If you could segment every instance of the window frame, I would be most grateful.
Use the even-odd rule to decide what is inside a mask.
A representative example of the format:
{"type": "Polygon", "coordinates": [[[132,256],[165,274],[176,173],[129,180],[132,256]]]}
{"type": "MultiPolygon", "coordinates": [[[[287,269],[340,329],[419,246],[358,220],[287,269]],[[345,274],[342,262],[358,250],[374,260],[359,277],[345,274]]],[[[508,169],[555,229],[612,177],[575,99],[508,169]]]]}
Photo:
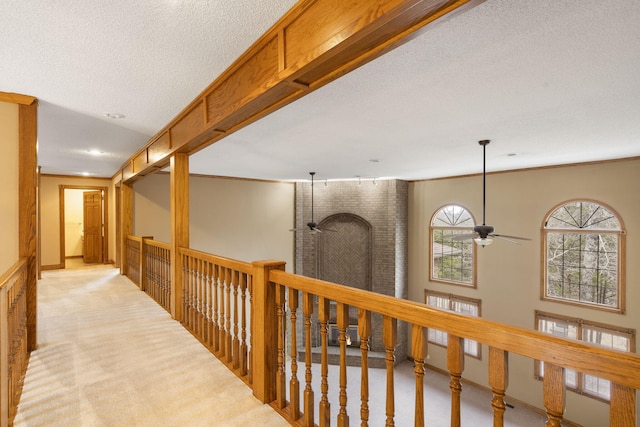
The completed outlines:
{"type": "MultiPolygon", "coordinates": [[[[477,317],[481,318],[481,299],[474,298],[426,289],[424,291],[424,303],[431,308],[448,311],[457,314],[470,315],[458,312],[451,308],[453,302],[458,302],[475,306],[477,310],[477,317]],[[429,296],[446,299],[448,303],[448,309],[440,308],[429,304],[429,296]]],[[[482,360],[482,343],[472,340],[464,339],[464,354],[475,359],[482,360]],[[475,343],[476,347],[476,355],[467,351],[467,344],[475,343]]],[[[427,342],[440,347],[446,348],[447,346],[441,342],[432,340],[430,331],[436,331],[443,335],[445,340],[447,339],[448,335],[447,333],[433,328],[427,328],[427,342]]]]}
{"type": "Polygon", "coordinates": [[[471,283],[467,283],[450,279],[435,277],[435,255],[433,247],[434,245],[434,230],[458,230],[465,231],[469,233],[473,233],[473,228],[475,225],[475,219],[470,210],[461,204],[450,203],[440,207],[433,213],[429,222],[429,281],[436,282],[476,289],[477,287],[477,253],[476,246],[470,238],[472,255],[471,256],[472,267],[471,276],[471,283]],[[432,224],[441,211],[450,206],[455,206],[465,210],[471,219],[472,223],[469,227],[443,226],[436,226],[432,224]]]}
{"type": "Polygon", "coordinates": [[[589,308],[604,311],[624,314],[626,310],[626,232],[624,224],[619,214],[612,208],[608,205],[599,201],[591,199],[571,199],[558,204],[548,211],[544,219],[541,230],[541,283],[540,296],[541,300],[589,308]],[[612,306],[592,302],[547,295],[548,267],[548,262],[547,258],[548,250],[548,238],[549,234],[560,234],[567,235],[571,234],[582,235],[617,235],[618,239],[617,252],[617,306],[612,306]],[[562,207],[577,202],[582,202],[596,204],[606,209],[613,214],[618,222],[620,228],[616,230],[580,229],[547,228],[547,225],[553,214],[562,207]]]}
{"type": "MultiPolygon", "coordinates": [[[[558,314],[535,310],[534,325],[534,329],[539,332],[547,334],[539,328],[540,319],[547,319],[567,324],[576,328],[576,339],[560,335],[548,334],[550,335],[573,340],[604,348],[609,348],[583,339],[585,329],[607,333],[616,336],[625,338],[629,340],[629,353],[636,353],[636,329],[628,328],[572,317],[558,314]]],[[[609,403],[610,399],[605,398],[598,394],[591,392],[585,388],[585,377],[591,377],[599,379],[599,377],[582,373],[572,370],[565,370],[565,374],[570,373],[575,376],[576,386],[568,384],[565,378],[565,385],[566,389],[576,393],[605,403],[609,403]]],[[[543,361],[536,360],[534,366],[534,378],[537,380],[543,380],[543,361]]]]}

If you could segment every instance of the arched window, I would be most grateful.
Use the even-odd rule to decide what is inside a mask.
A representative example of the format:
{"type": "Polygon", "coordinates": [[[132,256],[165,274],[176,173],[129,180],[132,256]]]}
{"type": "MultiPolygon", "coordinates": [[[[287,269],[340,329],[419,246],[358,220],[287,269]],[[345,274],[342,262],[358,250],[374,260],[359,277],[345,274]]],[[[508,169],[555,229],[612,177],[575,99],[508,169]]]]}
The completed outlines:
{"type": "Polygon", "coordinates": [[[476,287],[475,262],[475,249],[472,239],[460,240],[454,240],[455,236],[472,233],[475,222],[470,213],[463,207],[456,205],[446,205],[433,215],[430,226],[431,255],[430,272],[431,280],[476,287]]]}
{"type": "Polygon", "coordinates": [[[565,203],[554,209],[546,218],[543,230],[544,257],[543,294],[544,299],[559,301],[601,308],[615,311],[624,312],[624,278],[622,254],[624,254],[624,232],[620,218],[613,210],[595,201],[579,200],[565,203]]]}

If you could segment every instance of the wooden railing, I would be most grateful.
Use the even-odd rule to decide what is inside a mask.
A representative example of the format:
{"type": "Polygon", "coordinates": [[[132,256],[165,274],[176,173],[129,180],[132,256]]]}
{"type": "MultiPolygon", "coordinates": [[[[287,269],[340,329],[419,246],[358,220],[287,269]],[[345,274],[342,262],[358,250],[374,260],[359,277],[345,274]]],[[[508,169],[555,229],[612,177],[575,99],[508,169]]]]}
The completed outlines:
{"type": "MultiPolygon", "coordinates": [[[[464,338],[488,345],[488,387],[494,395],[486,410],[493,412],[494,426],[503,426],[508,382],[509,354],[515,354],[544,362],[543,400],[548,420],[546,426],[561,426],[565,404],[564,369],[570,369],[611,381],[610,426],[634,427],[636,422],[636,392],[640,387],[640,355],[614,351],[579,342],[486,320],[433,309],[422,304],[283,272],[285,263],[276,261],[245,263],[183,248],[179,252],[183,279],[183,318],[178,320],[234,372],[252,387],[254,395],[265,403],[269,403],[293,424],[308,426],[348,426],[351,418],[360,417],[360,425],[395,425],[397,391],[394,384],[395,353],[399,328],[407,326],[411,342],[410,356],[414,362],[415,387],[412,425],[424,426],[430,416],[425,411],[424,381],[426,350],[426,330],[432,328],[448,333],[447,367],[450,378],[450,414],[452,426],[461,426],[461,381],[464,369],[464,338]],[[381,343],[386,373],[384,401],[370,401],[369,364],[372,342],[381,343]],[[356,351],[360,360],[360,378],[355,387],[347,383],[347,346],[350,311],[356,318],[359,346],[356,351]],[[331,322],[338,329],[337,366],[337,375],[329,375],[328,327],[331,322]],[[381,318],[381,330],[372,329],[372,317],[381,318]],[[355,393],[359,410],[348,412],[355,393]]],[[[165,268],[153,274],[169,274],[165,268]]],[[[403,401],[403,412],[407,412],[407,404],[403,401]]],[[[354,349],[348,348],[352,358],[354,349]]]]}
{"type": "Polygon", "coordinates": [[[161,306],[170,313],[171,309],[171,247],[169,244],[155,241],[148,238],[143,238],[142,243],[143,249],[142,253],[140,271],[143,272],[141,288],[161,306]]]}
{"type": "Polygon", "coordinates": [[[142,260],[142,237],[132,236],[128,236],[126,242],[126,270],[124,273],[132,282],[141,287],[141,269],[143,261],[142,260]]]}
{"type": "Polygon", "coordinates": [[[27,345],[27,312],[26,289],[27,285],[26,270],[26,260],[20,260],[0,278],[0,426],[11,425],[16,414],[29,357],[27,345]]]}
{"type": "MultiPolygon", "coordinates": [[[[367,342],[372,341],[371,316],[377,314],[383,317],[382,340],[384,347],[387,374],[385,401],[375,405],[385,407],[385,425],[394,425],[395,406],[394,375],[394,351],[400,322],[406,322],[410,329],[412,357],[415,361],[415,376],[416,390],[422,390],[427,328],[434,328],[448,333],[447,362],[450,378],[451,400],[451,426],[461,426],[461,378],[464,368],[464,339],[471,339],[489,346],[488,385],[493,394],[492,407],[495,426],[502,426],[507,388],[509,354],[518,354],[534,360],[544,361],[543,400],[548,418],[547,426],[561,426],[565,404],[564,368],[611,380],[610,426],[635,426],[636,390],[640,389],[640,357],[636,354],[612,351],[583,343],[481,319],[433,309],[422,304],[286,273],[272,268],[262,281],[254,280],[254,304],[276,305],[276,309],[254,320],[255,324],[266,324],[265,329],[272,331],[277,345],[276,354],[266,355],[266,363],[275,363],[275,375],[270,373],[264,401],[273,402],[291,420],[300,419],[303,426],[314,426],[315,413],[320,413],[316,420],[320,426],[330,426],[332,418],[328,390],[338,397],[337,426],[346,426],[353,415],[347,413],[346,348],[349,306],[357,310],[357,321],[362,363],[360,386],[361,405],[359,414],[364,426],[372,403],[368,401],[367,342]],[[339,333],[339,384],[328,385],[327,327],[331,305],[335,305],[335,319],[339,333]],[[294,330],[302,330],[304,353],[304,390],[301,403],[297,388],[297,355],[295,341],[291,346],[289,367],[285,362],[285,336],[295,336],[294,330]],[[311,320],[314,315],[318,318],[320,332],[321,374],[319,393],[313,388],[311,354],[311,320]],[[284,378],[290,378],[289,388],[285,387],[284,378]],[[316,394],[320,396],[317,408],[314,403],[316,394]],[[292,322],[287,332],[287,318],[292,322]]],[[[415,394],[414,421],[415,426],[425,425],[424,396],[419,392],[415,394]]],[[[378,419],[371,424],[380,425],[378,419]]],[[[263,311],[256,308],[254,314],[263,311]]]]}
{"type": "Polygon", "coordinates": [[[193,250],[181,248],[179,252],[183,269],[183,325],[246,383],[251,383],[249,348],[250,350],[248,316],[250,309],[252,268],[251,264],[211,255],[193,250]]]}

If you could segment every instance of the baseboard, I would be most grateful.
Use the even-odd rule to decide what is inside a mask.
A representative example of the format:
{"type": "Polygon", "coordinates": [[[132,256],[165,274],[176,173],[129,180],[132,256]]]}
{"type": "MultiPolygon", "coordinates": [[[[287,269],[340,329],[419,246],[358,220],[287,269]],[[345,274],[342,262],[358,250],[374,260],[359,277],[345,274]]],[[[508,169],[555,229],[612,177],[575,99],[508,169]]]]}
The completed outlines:
{"type": "Polygon", "coordinates": [[[55,265],[42,265],[40,268],[41,271],[50,270],[63,269],[64,267],[65,266],[61,264],[57,264],[55,265]]]}

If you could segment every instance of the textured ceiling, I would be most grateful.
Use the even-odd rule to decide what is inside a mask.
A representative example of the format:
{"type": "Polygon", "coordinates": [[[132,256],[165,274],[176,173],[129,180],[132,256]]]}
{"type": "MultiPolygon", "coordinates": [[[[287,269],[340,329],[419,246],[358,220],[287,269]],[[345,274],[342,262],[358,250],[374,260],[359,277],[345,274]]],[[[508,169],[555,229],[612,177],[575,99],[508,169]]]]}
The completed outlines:
{"type": "MultiPolygon", "coordinates": [[[[487,154],[488,170],[503,170],[640,156],[640,2],[628,0],[522,0],[490,0],[437,26],[405,45],[195,154],[189,159],[192,173],[279,180],[306,179],[309,171],[317,171],[317,179],[378,178],[421,179],[481,172],[482,152],[476,141],[491,138],[487,154]]],[[[73,174],[86,170],[97,176],[112,176],[123,162],[175,116],[293,5],[294,1],[155,1],[74,2],[66,0],[49,4],[33,0],[4,0],[0,5],[0,33],[3,43],[0,65],[0,91],[22,93],[40,98],[39,129],[40,162],[44,173],[73,174]],[[121,112],[128,117],[118,120],[105,118],[104,112],[121,112]],[[106,157],[92,159],[87,150],[94,148],[104,151],[106,157]]]]}

